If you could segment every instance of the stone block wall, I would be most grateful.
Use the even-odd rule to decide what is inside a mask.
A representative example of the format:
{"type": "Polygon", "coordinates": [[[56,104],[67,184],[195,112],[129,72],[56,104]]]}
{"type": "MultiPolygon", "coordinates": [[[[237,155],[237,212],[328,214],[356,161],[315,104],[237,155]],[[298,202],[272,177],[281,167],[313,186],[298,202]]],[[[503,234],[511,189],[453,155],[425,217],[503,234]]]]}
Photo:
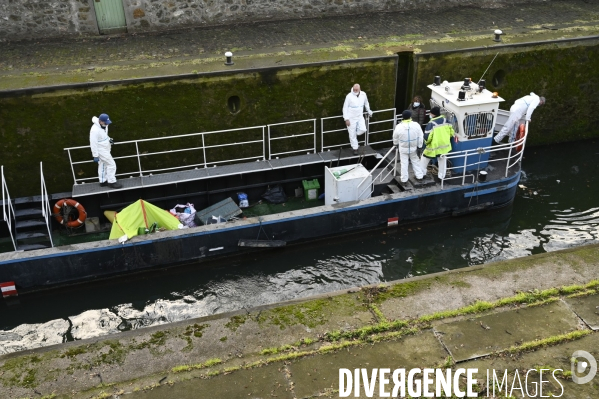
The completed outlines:
{"type": "MultiPolygon", "coordinates": [[[[472,5],[480,7],[494,7],[507,3],[516,3],[535,2],[544,0],[121,0],[124,8],[128,32],[155,31],[240,22],[249,22],[274,19],[288,19],[361,13],[365,12],[410,10],[418,8],[450,7],[458,5],[472,5]]],[[[0,0],[0,40],[12,40],[28,38],[55,37],[73,35],[95,35],[99,34],[94,7],[95,0],[0,0]]]]}
{"type": "Polygon", "coordinates": [[[0,0],[0,40],[27,38],[37,38],[81,34],[98,34],[97,24],[92,1],[88,0],[0,0]]]}

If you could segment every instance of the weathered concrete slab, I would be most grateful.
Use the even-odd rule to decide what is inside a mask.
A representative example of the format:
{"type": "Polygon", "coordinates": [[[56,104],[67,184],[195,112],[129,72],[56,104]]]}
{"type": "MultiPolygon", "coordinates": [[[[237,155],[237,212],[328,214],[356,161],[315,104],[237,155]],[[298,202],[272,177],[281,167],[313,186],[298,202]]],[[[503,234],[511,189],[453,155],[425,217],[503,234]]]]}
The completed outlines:
{"type": "Polygon", "coordinates": [[[462,361],[482,356],[526,342],[566,333],[578,329],[578,321],[576,315],[564,304],[559,301],[548,305],[522,308],[495,313],[460,321],[446,322],[442,321],[434,323],[435,329],[441,336],[441,340],[450,352],[455,361],[462,361]]]}
{"type": "Polygon", "coordinates": [[[250,398],[254,399],[265,398],[294,399],[289,382],[285,376],[284,366],[279,363],[258,368],[238,371],[231,374],[219,376],[214,378],[204,379],[197,378],[175,384],[173,386],[165,385],[150,390],[134,392],[126,396],[130,398],[151,399],[193,399],[204,398],[215,399],[250,398]]]}
{"type": "Polygon", "coordinates": [[[590,296],[571,298],[564,298],[565,301],[572,309],[588,326],[594,330],[599,330],[599,295],[592,295],[590,296]]]}
{"type": "MultiPolygon", "coordinates": [[[[565,372],[571,370],[570,359],[574,351],[581,350],[587,351],[597,359],[599,359],[599,334],[596,333],[578,340],[562,343],[556,346],[548,347],[532,352],[522,354],[518,356],[485,358],[461,363],[460,367],[478,369],[477,379],[480,385],[486,385],[486,375],[488,369],[491,382],[493,377],[493,371],[502,378],[506,369],[510,371],[508,394],[513,382],[513,376],[516,368],[524,386],[526,382],[525,375],[528,370],[535,368],[542,368],[561,369],[565,372]]],[[[559,384],[563,386],[563,399],[593,399],[599,397],[599,374],[589,383],[580,385],[574,383],[571,379],[559,378],[559,383],[552,376],[551,372],[544,371],[543,380],[548,382],[543,384],[543,397],[550,397],[552,392],[556,397],[560,397],[562,390],[559,384]]],[[[528,387],[529,397],[541,397],[540,392],[535,393],[535,382],[539,387],[539,374],[532,371],[529,375],[528,387]]],[[[522,398],[521,391],[515,389],[512,393],[514,397],[522,398]]],[[[486,394],[479,393],[479,397],[487,397],[486,394]]],[[[502,391],[505,396],[505,388],[502,391]]],[[[498,389],[494,392],[498,393],[498,389]]]]}
{"type": "MultiPolygon", "coordinates": [[[[596,280],[599,245],[582,247],[456,271],[391,283],[388,287],[374,286],[357,291],[344,292],[270,306],[263,306],[241,314],[215,315],[167,325],[126,332],[116,335],[23,352],[0,357],[0,398],[23,398],[56,394],[58,398],[88,398],[111,394],[118,397],[142,390],[156,390],[159,385],[177,385],[202,376],[222,373],[210,379],[226,378],[236,374],[249,375],[240,370],[225,376],[222,371],[267,359],[274,356],[261,351],[266,348],[286,346],[282,353],[315,349],[324,343],[319,340],[328,332],[349,331],[364,328],[391,314],[415,317],[469,305],[476,300],[495,300],[512,296],[516,292],[578,284],[579,288],[571,287],[567,292],[580,291],[592,280],[596,280]],[[174,372],[173,367],[191,365],[192,371],[174,372]],[[376,306],[383,314],[367,310],[366,303],[376,306]],[[221,361],[211,367],[200,367],[216,358],[221,361]]],[[[437,352],[441,344],[429,335],[427,345],[415,343],[416,336],[397,341],[384,342],[297,361],[285,366],[283,360],[272,365],[273,374],[280,371],[293,383],[295,396],[319,394],[337,382],[339,367],[354,368],[363,363],[365,368],[433,367],[444,363],[447,353],[437,352]],[[318,379],[318,385],[312,385],[306,372],[310,367],[319,369],[325,380],[318,379]],[[432,347],[439,356],[429,356],[432,347]],[[329,361],[329,366],[318,366],[329,361]],[[348,359],[358,361],[350,364],[348,359]]],[[[562,307],[557,314],[555,306],[569,307],[564,301],[557,305],[537,307],[547,312],[549,321],[539,317],[544,327],[541,333],[512,337],[513,341],[551,336],[570,330],[571,320],[578,318],[570,309],[565,324],[558,320],[557,329],[552,319],[562,314],[562,307]]],[[[514,317],[524,310],[511,309],[512,318],[504,317],[506,323],[514,323],[514,317]]],[[[519,324],[534,325],[534,320],[520,316],[519,324]]],[[[485,320],[493,332],[502,330],[485,320]]],[[[470,322],[483,333],[488,332],[474,322],[470,322]]],[[[232,392],[229,397],[248,397],[232,392]]],[[[160,392],[169,393],[173,390],[159,388],[160,392]]],[[[437,328],[447,326],[437,321],[437,328]]],[[[580,320],[581,328],[587,329],[580,320]]]]}
{"type": "Polygon", "coordinates": [[[554,287],[585,283],[597,277],[597,267],[594,260],[599,258],[599,246],[591,245],[586,247],[537,255],[525,258],[490,263],[483,266],[453,271],[445,274],[438,274],[433,278],[417,278],[396,285],[396,294],[391,296],[378,306],[388,319],[405,319],[470,305],[478,300],[491,301],[514,294],[519,291],[542,290],[554,287]]]}
{"type": "Polygon", "coordinates": [[[448,354],[431,331],[427,330],[418,335],[405,337],[396,341],[384,342],[341,350],[333,353],[300,359],[293,362],[288,366],[294,383],[297,398],[308,398],[335,389],[339,389],[339,368],[345,368],[352,370],[359,368],[365,368],[370,371],[374,368],[388,368],[392,369],[401,368],[410,368],[430,366],[443,363],[448,354]]]}

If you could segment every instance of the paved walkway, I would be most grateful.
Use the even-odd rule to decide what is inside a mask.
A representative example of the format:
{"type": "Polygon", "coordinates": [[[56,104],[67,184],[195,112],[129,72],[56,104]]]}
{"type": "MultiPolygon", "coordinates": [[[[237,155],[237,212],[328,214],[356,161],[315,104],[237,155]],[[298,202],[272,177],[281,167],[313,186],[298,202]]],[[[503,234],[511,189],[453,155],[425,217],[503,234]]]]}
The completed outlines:
{"type": "Polygon", "coordinates": [[[361,44],[395,37],[410,38],[437,38],[481,33],[490,34],[495,28],[502,28],[506,33],[505,39],[514,34],[541,30],[560,29],[588,24],[596,24],[599,17],[599,1],[583,0],[561,0],[512,5],[497,4],[496,8],[456,7],[427,11],[396,12],[282,21],[261,22],[213,27],[201,27],[177,31],[70,39],[53,39],[26,41],[0,41],[0,77],[28,73],[56,73],[81,69],[106,67],[111,65],[150,64],[166,60],[177,61],[211,56],[215,54],[221,56],[227,49],[237,54],[244,54],[294,48],[326,47],[341,44],[361,44]]]}

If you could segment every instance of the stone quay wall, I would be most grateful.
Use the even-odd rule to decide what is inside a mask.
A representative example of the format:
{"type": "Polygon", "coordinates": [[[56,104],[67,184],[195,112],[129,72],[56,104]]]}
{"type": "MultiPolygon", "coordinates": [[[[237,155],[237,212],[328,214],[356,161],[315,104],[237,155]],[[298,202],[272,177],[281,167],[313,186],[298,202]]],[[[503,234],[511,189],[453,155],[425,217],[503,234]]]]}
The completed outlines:
{"type": "Polygon", "coordinates": [[[101,35],[96,16],[96,5],[102,1],[120,5],[121,1],[126,21],[126,29],[127,33],[168,30],[210,25],[278,19],[291,19],[372,12],[406,11],[422,8],[424,13],[426,9],[470,5],[478,7],[497,8],[507,4],[540,2],[545,0],[352,0],[0,0],[0,41],[80,35],[101,35]]]}

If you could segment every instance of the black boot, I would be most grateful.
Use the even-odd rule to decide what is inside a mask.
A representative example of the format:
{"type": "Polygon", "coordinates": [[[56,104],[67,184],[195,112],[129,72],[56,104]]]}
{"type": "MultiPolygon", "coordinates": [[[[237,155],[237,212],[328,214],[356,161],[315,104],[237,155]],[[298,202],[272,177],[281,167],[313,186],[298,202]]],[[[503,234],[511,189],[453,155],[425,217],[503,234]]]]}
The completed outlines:
{"type": "Polygon", "coordinates": [[[105,182],[101,182],[100,185],[100,186],[104,187],[108,186],[108,182],[106,180],[105,182]]]}
{"type": "Polygon", "coordinates": [[[117,189],[122,188],[122,185],[116,182],[112,183],[108,183],[108,185],[110,188],[117,189]]]}

